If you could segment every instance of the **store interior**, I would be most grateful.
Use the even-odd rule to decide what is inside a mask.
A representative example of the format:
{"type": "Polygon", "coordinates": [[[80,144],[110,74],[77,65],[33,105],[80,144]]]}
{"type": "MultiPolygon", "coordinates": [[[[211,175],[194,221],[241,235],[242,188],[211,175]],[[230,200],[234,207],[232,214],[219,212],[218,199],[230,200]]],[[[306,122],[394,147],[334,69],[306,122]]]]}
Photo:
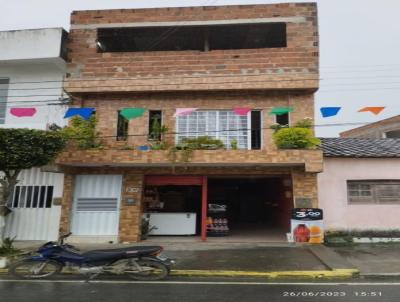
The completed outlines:
{"type": "MultiPolygon", "coordinates": [[[[289,231],[290,221],[290,211],[292,207],[292,196],[290,179],[283,177],[253,177],[208,177],[208,204],[207,237],[260,237],[274,233],[284,236],[289,231]]],[[[188,235],[200,235],[201,229],[201,186],[189,185],[166,185],[162,186],[145,186],[145,213],[190,213],[195,214],[195,234],[188,232],[188,235]]],[[[178,226],[180,231],[186,226],[178,226]]],[[[161,235],[175,235],[161,233],[161,235]]]]}

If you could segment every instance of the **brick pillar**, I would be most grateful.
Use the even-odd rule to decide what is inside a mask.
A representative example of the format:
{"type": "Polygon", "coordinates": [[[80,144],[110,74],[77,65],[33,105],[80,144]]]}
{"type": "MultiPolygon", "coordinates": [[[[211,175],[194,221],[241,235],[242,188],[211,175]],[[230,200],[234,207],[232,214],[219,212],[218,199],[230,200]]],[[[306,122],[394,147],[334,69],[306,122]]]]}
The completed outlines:
{"type": "Polygon", "coordinates": [[[317,182],[317,173],[309,173],[301,171],[292,171],[293,194],[294,202],[294,207],[318,207],[317,182]],[[309,203],[306,201],[309,200],[309,203]],[[305,202],[305,204],[302,203],[305,202]]]}
{"type": "Polygon", "coordinates": [[[123,177],[122,194],[120,210],[119,229],[119,242],[136,242],[140,241],[141,227],[141,205],[143,193],[143,175],[131,174],[125,174],[123,177]],[[128,199],[134,199],[134,205],[127,203],[128,199]]]}
{"type": "Polygon", "coordinates": [[[72,208],[74,183],[74,175],[70,174],[65,174],[64,177],[64,183],[62,200],[61,205],[61,210],[60,229],[60,233],[65,233],[70,231],[70,224],[72,212],[72,208]]]}

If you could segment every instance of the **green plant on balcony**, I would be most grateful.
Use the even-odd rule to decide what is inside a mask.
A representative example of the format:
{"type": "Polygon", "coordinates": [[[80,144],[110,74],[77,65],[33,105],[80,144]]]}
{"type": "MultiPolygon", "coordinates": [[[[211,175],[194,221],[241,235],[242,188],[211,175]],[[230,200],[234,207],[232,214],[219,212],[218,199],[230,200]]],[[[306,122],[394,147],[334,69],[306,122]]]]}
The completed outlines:
{"type": "Polygon", "coordinates": [[[194,150],[213,150],[224,149],[225,147],[224,143],[220,140],[207,136],[202,136],[195,138],[186,138],[182,139],[180,143],[176,145],[169,148],[169,158],[171,162],[176,162],[178,159],[178,151],[181,155],[180,162],[189,162],[192,154],[194,150]]]}
{"type": "Polygon", "coordinates": [[[76,146],[80,149],[86,149],[101,148],[102,146],[101,142],[99,138],[99,133],[96,131],[97,119],[95,115],[93,115],[87,120],[77,116],[71,118],[69,125],[61,130],[63,134],[66,138],[76,142],[76,146]]]}
{"type": "Polygon", "coordinates": [[[273,133],[273,139],[276,145],[280,149],[314,149],[320,144],[320,140],[314,136],[312,129],[313,124],[311,119],[305,119],[298,122],[292,127],[279,129],[273,133]]]}

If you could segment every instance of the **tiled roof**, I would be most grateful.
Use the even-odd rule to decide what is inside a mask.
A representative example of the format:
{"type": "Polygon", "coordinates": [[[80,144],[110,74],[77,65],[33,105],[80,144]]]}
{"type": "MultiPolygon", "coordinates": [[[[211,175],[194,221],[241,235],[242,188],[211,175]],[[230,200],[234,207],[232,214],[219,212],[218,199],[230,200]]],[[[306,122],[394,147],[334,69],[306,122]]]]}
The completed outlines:
{"type": "Polygon", "coordinates": [[[321,149],[323,150],[324,156],[329,157],[371,157],[375,158],[384,157],[400,157],[400,139],[379,139],[357,138],[344,138],[321,138],[321,149]]]}

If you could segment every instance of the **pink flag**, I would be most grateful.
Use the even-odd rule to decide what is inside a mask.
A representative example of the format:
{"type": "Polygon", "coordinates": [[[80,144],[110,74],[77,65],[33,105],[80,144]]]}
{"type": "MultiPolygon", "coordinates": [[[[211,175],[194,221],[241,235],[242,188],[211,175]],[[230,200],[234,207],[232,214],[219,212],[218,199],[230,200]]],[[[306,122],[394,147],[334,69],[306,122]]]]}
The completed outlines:
{"type": "Polygon", "coordinates": [[[241,108],[237,107],[233,109],[233,110],[236,115],[243,116],[247,115],[247,113],[252,109],[250,108],[241,108]]]}
{"type": "Polygon", "coordinates": [[[10,111],[11,114],[17,117],[32,117],[36,112],[36,108],[11,108],[10,111]]]}
{"type": "Polygon", "coordinates": [[[197,110],[199,108],[177,108],[175,113],[174,116],[174,117],[179,116],[188,115],[197,110]]]}

